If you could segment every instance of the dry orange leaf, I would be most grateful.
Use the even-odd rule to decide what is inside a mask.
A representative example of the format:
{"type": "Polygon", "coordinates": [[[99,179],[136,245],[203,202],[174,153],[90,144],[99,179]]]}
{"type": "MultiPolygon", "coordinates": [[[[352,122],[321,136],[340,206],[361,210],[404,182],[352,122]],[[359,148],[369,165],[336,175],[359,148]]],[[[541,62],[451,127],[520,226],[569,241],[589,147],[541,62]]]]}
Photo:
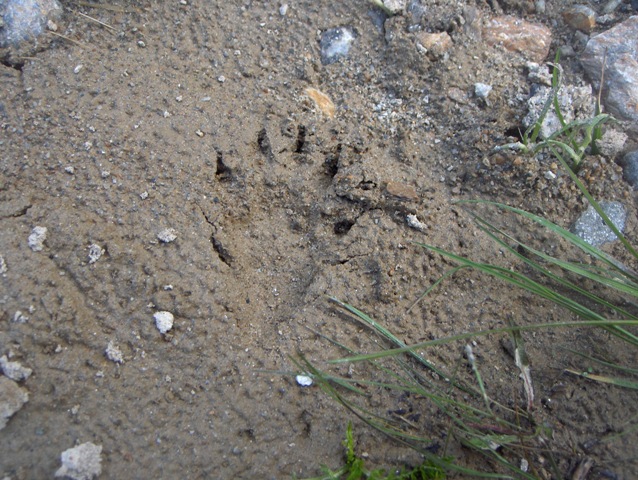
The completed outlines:
{"type": "Polygon", "coordinates": [[[314,88],[309,87],[305,89],[306,94],[313,100],[322,113],[330,118],[334,117],[336,109],[334,104],[328,96],[322,92],[314,88]]]}

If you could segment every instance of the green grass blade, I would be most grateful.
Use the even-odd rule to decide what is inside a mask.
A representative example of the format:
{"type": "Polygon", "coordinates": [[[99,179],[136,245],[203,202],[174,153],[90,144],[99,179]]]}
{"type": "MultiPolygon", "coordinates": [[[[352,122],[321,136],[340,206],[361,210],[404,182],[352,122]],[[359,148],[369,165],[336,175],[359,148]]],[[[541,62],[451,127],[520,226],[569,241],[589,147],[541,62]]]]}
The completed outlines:
{"type": "Polygon", "coordinates": [[[566,369],[565,371],[580,377],[603,383],[611,384],[617,386],[637,390],[638,388],[638,382],[622,378],[604,376],[602,375],[593,374],[586,372],[578,372],[570,369],[566,369]]]}

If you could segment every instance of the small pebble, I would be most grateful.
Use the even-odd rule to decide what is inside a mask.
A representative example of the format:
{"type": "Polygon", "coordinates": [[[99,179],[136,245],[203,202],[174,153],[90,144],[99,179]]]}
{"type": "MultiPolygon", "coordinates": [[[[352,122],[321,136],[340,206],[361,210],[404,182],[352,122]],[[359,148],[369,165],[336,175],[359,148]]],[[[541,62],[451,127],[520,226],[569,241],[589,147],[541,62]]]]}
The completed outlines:
{"type": "Polygon", "coordinates": [[[20,381],[28,379],[32,373],[32,369],[23,366],[18,362],[10,362],[5,354],[0,359],[0,368],[5,376],[15,381],[20,381]]]}
{"type": "MultiPolygon", "coordinates": [[[[603,221],[591,204],[586,211],[578,218],[571,229],[572,232],[591,245],[597,247],[603,244],[617,240],[617,236],[614,233],[603,221]]],[[[603,211],[620,232],[624,231],[627,212],[625,208],[621,203],[613,201],[600,201],[599,204],[603,211]]]]}
{"type": "Polygon", "coordinates": [[[28,238],[28,246],[35,252],[42,251],[44,247],[43,244],[47,237],[47,227],[35,226],[32,231],[28,238]]]}
{"type": "Polygon", "coordinates": [[[299,385],[303,387],[307,387],[312,385],[313,381],[311,377],[306,375],[296,375],[296,380],[299,385]]]}
{"type": "Polygon", "coordinates": [[[427,230],[427,225],[418,220],[417,216],[413,214],[408,214],[406,218],[408,226],[412,228],[420,231],[423,232],[427,230]]]}
{"type": "Polygon", "coordinates": [[[8,268],[4,258],[1,254],[0,257],[0,275],[5,276],[8,270],[8,268]]]}
{"type": "Polygon", "coordinates": [[[29,319],[29,317],[25,315],[22,311],[18,310],[14,313],[12,320],[13,323],[26,323],[29,319]]]}
{"type": "Polygon", "coordinates": [[[279,9],[279,12],[281,16],[285,16],[287,13],[289,7],[288,4],[282,4],[279,9]]]}
{"type": "Polygon", "coordinates": [[[485,84],[481,83],[475,83],[474,88],[475,96],[478,98],[486,99],[492,90],[492,86],[490,85],[485,84]]]}
{"type": "Polygon", "coordinates": [[[622,0],[609,0],[605,5],[602,11],[603,14],[610,14],[614,12],[623,2],[622,0]]]}
{"type": "Polygon", "coordinates": [[[339,59],[347,57],[349,53],[352,44],[355,39],[355,35],[352,29],[348,27],[338,27],[327,30],[322,33],[320,41],[321,57],[322,64],[327,65],[337,62],[339,59]]]}
{"type": "Polygon", "coordinates": [[[121,351],[113,342],[114,341],[109,341],[105,350],[105,354],[108,359],[113,362],[122,364],[124,360],[123,359],[123,355],[121,351]]]}
{"type": "Polygon", "coordinates": [[[4,376],[0,376],[0,431],[4,428],[12,415],[22,408],[22,407],[28,400],[28,393],[24,388],[19,387],[17,383],[4,376]]]}
{"type": "Polygon", "coordinates": [[[174,321],[174,317],[172,313],[165,311],[161,311],[155,313],[153,317],[155,321],[156,326],[160,333],[165,334],[171,330],[173,326],[174,321]]]}
{"type": "Polygon", "coordinates": [[[567,24],[574,28],[588,33],[592,31],[596,24],[596,12],[589,7],[584,5],[575,5],[563,11],[562,14],[563,18],[567,24]]]}
{"type": "Polygon", "coordinates": [[[73,480],[91,480],[101,474],[101,456],[102,446],[87,442],[72,448],[65,450],[61,455],[61,461],[62,465],[55,473],[55,477],[60,477],[69,478],[73,480]]]}
{"type": "Polygon", "coordinates": [[[628,153],[624,156],[621,162],[621,165],[623,169],[623,178],[635,189],[633,190],[638,190],[638,150],[636,150],[628,153]]]}
{"type": "Polygon", "coordinates": [[[177,237],[177,233],[175,229],[171,228],[169,228],[162,230],[157,236],[157,237],[161,242],[166,243],[170,243],[174,241],[177,237]]]}
{"type": "Polygon", "coordinates": [[[92,244],[88,247],[89,251],[89,255],[88,253],[89,260],[89,264],[92,264],[96,262],[105,252],[103,248],[96,244],[92,244]]]}

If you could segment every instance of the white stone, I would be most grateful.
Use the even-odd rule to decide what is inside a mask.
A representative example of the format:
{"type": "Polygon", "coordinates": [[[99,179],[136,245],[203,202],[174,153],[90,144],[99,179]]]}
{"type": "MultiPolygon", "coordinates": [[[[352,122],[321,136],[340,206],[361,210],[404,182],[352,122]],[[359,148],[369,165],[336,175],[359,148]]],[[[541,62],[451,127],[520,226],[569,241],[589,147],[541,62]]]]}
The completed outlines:
{"type": "Polygon", "coordinates": [[[160,333],[165,334],[172,329],[174,321],[174,317],[172,313],[165,311],[155,312],[154,317],[155,322],[156,326],[160,333]]]}
{"type": "Polygon", "coordinates": [[[109,342],[105,351],[105,354],[108,359],[116,363],[123,363],[123,355],[121,351],[113,342],[114,341],[109,341],[109,342]]]}
{"type": "Polygon", "coordinates": [[[303,387],[307,387],[312,385],[313,381],[311,377],[307,375],[296,375],[296,380],[299,385],[303,387]]]}
{"type": "Polygon", "coordinates": [[[31,249],[36,252],[42,251],[44,247],[43,244],[47,237],[47,227],[35,226],[32,231],[28,238],[28,244],[31,249]]]}
{"type": "Polygon", "coordinates": [[[101,456],[102,447],[89,442],[87,442],[75,447],[64,451],[61,455],[62,466],[55,472],[55,477],[66,477],[75,480],[91,480],[101,473],[101,456]]]}
{"type": "Polygon", "coordinates": [[[485,99],[486,98],[487,98],[489,94],[492,90],[492,86],[490,85],[485,84],[481,83],[475,83],[474,88],[476,97],[485,99]]]}
{"type": "Polygon", "coordinates": [[[382,3],[386,10],[392,15],[396,15],[406,10],[407,0],[382,0],[382,3]]]}
{"type": "Polygon", "coordinates": [[[103,248],[96,244],[92,244],[88,246],[89,250],[89,264],[92,264],[96,262],[105,252],[103,248]]]}
{"type": "Polygon", "coordinates": [[[3,256],[1,254],[0,256],[0,275],[3,275],[4,277],[8,270],[8,268],[5,261],[3,256]]]}
{"type": "Polygon", "coordinates": [[[12,320],[14,323],[25,323],[28,321],[29,317],[25,315],[24,315],[22,311],[19,310],[15,312],[13,317],[12,320]]]}
{"type": "Polygon", "coordinates": [[[413,214],[408,214],[406,218],[409,227],[423,232],[427,229],[427,225],[418,220],[417,216],[413,214]]]}
{"type": "Polygon", "coordinates": [[[177,237],[177,233],[175,229],[171,228],[169,228],[162,230],[157,236],[157,237],[161,242],[165,243],[169,243],[174,241],[177,237]]]}
{"type": "Polygon", "coordinates": [[[12,380],[17,381],[26,380],[32,373],[32,369],[24,367],[18,362],[10,362],[5,354],[4,356],[0,357],[0,368],[3,371],[4,375],[12,380]]]}

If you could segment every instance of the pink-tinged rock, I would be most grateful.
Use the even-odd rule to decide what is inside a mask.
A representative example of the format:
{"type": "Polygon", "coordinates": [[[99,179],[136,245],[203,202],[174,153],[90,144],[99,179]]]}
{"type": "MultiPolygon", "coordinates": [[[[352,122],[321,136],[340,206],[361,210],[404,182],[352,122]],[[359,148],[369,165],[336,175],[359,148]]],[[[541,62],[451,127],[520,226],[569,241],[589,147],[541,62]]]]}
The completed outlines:
{"type": "Polygon", "coordinates": [[[502,45],[505,49],[522,54],[525,58],[537,62],[542,62],[548,55],[552,38],[551,31],[546,27],[540,24],[531,23],[515,17],[509,16],[500,16],[494,18],[488,22],[483,31],[483,37],[488,45],[502,45]]]}
{"type": "Polygon", "coordinates": [[[432,33],[426,32],[421,32],[417,34],[417,40],[419,43],[426,51],[429,56],[434,59],[442,57],[446,52],[450,50],[453,44],[451,38],[447,32],[432,33]]]}
{"type": "Polygon", "coordinates": [[[596,14],[594,10],[584,5],[575,5],[563,11],[562,16],[565,22],[571,27],[588,33],[592,31],[596,24],[596,14]]]}
{"type": "Polygon", "coordinates": [[[419,195],[413,187],[399,182],[389,181],[386,186],[387,193],[401,200],[408,201],[419,201],[419,195]]]}
{"type": "Polygon", "coordinates": [[[592,81],[596,90],[600,87],[602,69],[605,64],[603,92],[602,98],[606,111],[620,119],[631,122],[630,126],[633,130],[638,131],[638,16],[632,16],[627,20],[600,34],[590,39],[581,57],[581,62],[588,76],[592,81]]]}

